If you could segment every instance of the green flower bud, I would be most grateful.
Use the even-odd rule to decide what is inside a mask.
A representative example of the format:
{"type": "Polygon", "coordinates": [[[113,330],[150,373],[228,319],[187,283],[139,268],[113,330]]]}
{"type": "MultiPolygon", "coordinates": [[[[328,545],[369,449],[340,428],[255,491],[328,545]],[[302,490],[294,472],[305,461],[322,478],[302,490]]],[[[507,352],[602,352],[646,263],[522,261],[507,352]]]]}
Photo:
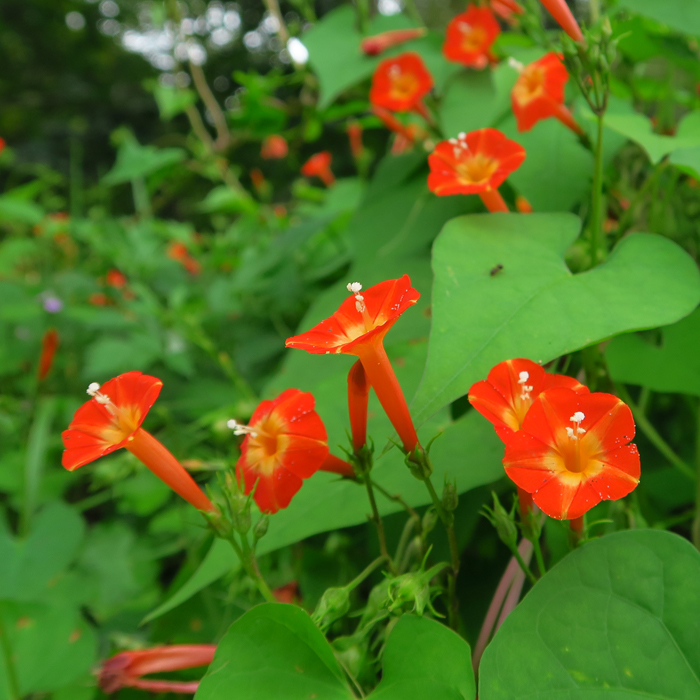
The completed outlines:
{"type": "Polygon", "coordinates": [[[445,510],[449,512],[456,510],[458,505],[458,495],[456,485],[456,483],[450,482],[445,482],[442,498],[442,505],[445,510]]]}
{"type": "Polygon", "coordinates": [[[426,535],[434,529],[439,519],[439,517],[436,511],[433,507],[429,507],[425,513],[422,520],[422,529],[423,535],[426,535]]]}
{"type": "Polygon", "coordinates": [[[394,579],[391,583],[389,594],[393,602],[390,607],[391,611],[402,607],[407,604],[412,604],[412,611],[415,611],[421,617],[425,608],[430,602],[430,590],[429,581],[425,581],[425,572],[406,573],[394,579]]]}
{"type": "Polygon", "coordinates": [[[269,525],[269,516],[265,515],[259,520],[258,520],[253,529],[253,537],[256,542],[263,537],[267,532],[269,525]]]}
{"type": "Polygon", "coordinates": [[[232,524],[235,531],[243,535],[247,533],[250,529],[252,522],[250,510],[250,498],[239,492],[232,492],[228,494],[232,524]]]}
{"type": "Polygon", "coordinates": [[[344,587],[342,588],[330,588],[325,591],[312,615],[312,619],[319,628],[324,631],[336,620],[344,616],[350,608],[350,595],[348,589],[344,587]]]}
{"type": "Polygon", "coordinates": [[[510,548],[517,546],[518,536],[518,531],[514,519],[514,509],[509,513],[504,509],[495,493],[492,493],[493,499],[493,508],[484,507],[483,513],[495,527],[500,539],[510,548]]]}

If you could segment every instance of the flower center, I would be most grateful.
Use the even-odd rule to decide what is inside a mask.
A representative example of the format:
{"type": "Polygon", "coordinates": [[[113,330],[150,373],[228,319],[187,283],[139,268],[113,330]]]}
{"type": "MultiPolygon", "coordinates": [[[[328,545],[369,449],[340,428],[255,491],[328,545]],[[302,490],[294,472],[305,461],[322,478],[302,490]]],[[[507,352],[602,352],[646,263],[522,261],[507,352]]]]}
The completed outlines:
{"type": "Polygon", "coordinates": [[[356,311],[362,315],[362,319],[364,326],[364,332],[370,332],[375,326],[375,325],[370,317],[365,304],[364,296],[360,293],[362,289],[362,284],[358,282],[347,283],[347,290],[354,295],[356,311]]]}
{"type": "Polygon", "coordinates": [[[483,27],[470,25],[468,22],[460,22],[458,26],[462,35],[461,47],[468,52],[480,51],[487,38],[487,34],[483,27]]]}
{"type": "Polygon", "coordinates": [[[390,91],[393,97],[399,99],[412,97],[419,88],[419,82],[415,75],[411,72],[404,72],[398,64],[393,64],[389,70],[389,77],[391,81],[391,86],[390,91]]]}
{"type": "Polygon", "coordinates": [[[469,155],[456,165],[456,171],[459,178],[467,184],[480,185],[488,182],[498,167],[498,161],[481,153],[469,155]]]}
{"type": "Polygon", "coordinates": [[[513,90],[516,100],[520,103],[526,103],[542,95],[544,91],[544,81],[545,77],[544,72],[541,67],[528,67],[522,71],[515,85],[513,90]]]}
{"type": "Polygon", "coordinates": [[[111,444],[117,444],[126,439],[138,429],[140,423],[141,413],[138,405],[124,406],[116,406],[108,395],[100,392],[100,385],[94,382],[89,385],[87,392],[97,403],[103,406],[111,416],[110,424],[101,430],[102,439],[111,444]]]}

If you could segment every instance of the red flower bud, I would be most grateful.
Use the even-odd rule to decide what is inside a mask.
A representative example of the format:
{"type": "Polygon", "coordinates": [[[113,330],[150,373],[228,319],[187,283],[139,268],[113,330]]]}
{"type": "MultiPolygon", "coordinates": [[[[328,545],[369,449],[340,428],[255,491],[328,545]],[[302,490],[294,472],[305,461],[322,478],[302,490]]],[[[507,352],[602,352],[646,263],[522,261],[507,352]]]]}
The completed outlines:
{"type": "Polygon", "coordinates": [[[366,55],[375,56],[380,54],[387,49],[401,44],[411,40],[423,37],[427,33],[427,29],[423,28],[416,28],[412,29],[407,29],[391,30],[363,39],[360,45],[362,50],[366,55]]]}

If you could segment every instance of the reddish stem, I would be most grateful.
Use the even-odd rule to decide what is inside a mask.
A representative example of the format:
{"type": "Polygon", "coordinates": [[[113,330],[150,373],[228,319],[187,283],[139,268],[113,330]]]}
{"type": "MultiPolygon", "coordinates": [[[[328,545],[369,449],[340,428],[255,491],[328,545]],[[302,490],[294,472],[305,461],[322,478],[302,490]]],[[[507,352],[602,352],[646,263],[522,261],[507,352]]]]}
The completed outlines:
{"type": "Polygon", "coordinates": [[[569,520],[571,530],[579,536],[583,534],[584,526],[584,516],[580,516],[580,517],[569,520]]]}
{"type": "Polygon", "coordinates": [[[497,189],[486,191],[479,193],[480,198],[486,207],[490,212],[510,212],[505,202],[497,189]]]}
{"type": "Polygon", "coordinates": [[[533,500],[531,494],[518,487],[517,490],[519,505],[521,521],[526,523],[532,512],[533,506],[533,500]]]}
{"type": "Polygon", "coordinates": [[[147,691],[154,693],[185,693],[192,694],[196,693],[199,686],[200,681],[178,681],[156,680],[143,680],[139,679],[132,682],[126,687],[130,687],[147,691]]]}
{"type": "Polygon", "coordinates": [[[383,408],[400,438],[406,452],[411,453],[418,444],[418,437],[402,389],[381,341],[374,343],[370,342],[356,346],[355,353],[361,361],[366,374],[383,408]]]}
{"type": "Polygon", "coordinates": [[[203,511],[216,512],[215,507],[176,458],[156,439],[149,433],[140,427],[133,435],[125,447],[150,470],[160,479],[183,498],[198,509],[203,511]]]}

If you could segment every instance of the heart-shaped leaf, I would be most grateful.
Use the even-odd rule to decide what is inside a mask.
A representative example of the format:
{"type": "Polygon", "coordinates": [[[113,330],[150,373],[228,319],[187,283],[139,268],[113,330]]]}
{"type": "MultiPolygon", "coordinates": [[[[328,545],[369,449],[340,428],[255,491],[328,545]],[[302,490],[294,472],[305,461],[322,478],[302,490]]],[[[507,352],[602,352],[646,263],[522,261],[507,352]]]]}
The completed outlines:
{"type": "Polygon", "coordinates": [[[665,0],[661,3],[654,0],[619,0],[618,6],[655,20],[680,32],[693,35],[700,35],[700,0],[665,0]]]}
{"type": "Polygon", "coordinates": [[[491,214],[462,216],[447,223],[433,247],[434,290],[433,295],[433,320],[426,371],[412,406],[414,419],[420,422],[450,402],[467,393],[472,383],[485,377],[494,364],[512,357],[527,357],[543,363],[621,332],[671,323],[690,313],[700,301],[700,277],[696,264],[679,246],[657,235],[637,234],[624,238],[602,265],[582,274],[572,275],[563,261],[564,252],[577,236],[580,221],[570,214],[491,214]],[[489,274],[498,264],[503,266],[499,274],[489,274]]]}
{"type": "Polygon", "coordinates": [[[606,349],[605,354],[610,374],[616,381],[644,386],[658,392],[682,393],[700,396],[700,310],[696,310],[692,314],[675,324],[661,328],[662,342],[657,346],[635,334],[626,334],[613,339],[606,349]]]}
{"type": "Polygon", "coordinates": [[[281,604],[264,604],[254,608],[234,622],[219,644],[214,658],[195,696],[195,700],[258,700],[272,699],[305,700],[312,698],[327,700],[351,700],[355,697],[348,686],[330,645],[305,611],[293,605],[281,604]]]}
{"type": "Polygon", "coordinates": [[[590,542],[561,561],[537,584],[504,623],[484,653],[480,667],[479,700],[511,700],[515,698],[546,698],[550,700],[570,700],[574,698],[632,700],[643,698],[693,700],[700,695],[700,555],[686,539],[664,531],[642,530],[616,533],[590,542]]]}

